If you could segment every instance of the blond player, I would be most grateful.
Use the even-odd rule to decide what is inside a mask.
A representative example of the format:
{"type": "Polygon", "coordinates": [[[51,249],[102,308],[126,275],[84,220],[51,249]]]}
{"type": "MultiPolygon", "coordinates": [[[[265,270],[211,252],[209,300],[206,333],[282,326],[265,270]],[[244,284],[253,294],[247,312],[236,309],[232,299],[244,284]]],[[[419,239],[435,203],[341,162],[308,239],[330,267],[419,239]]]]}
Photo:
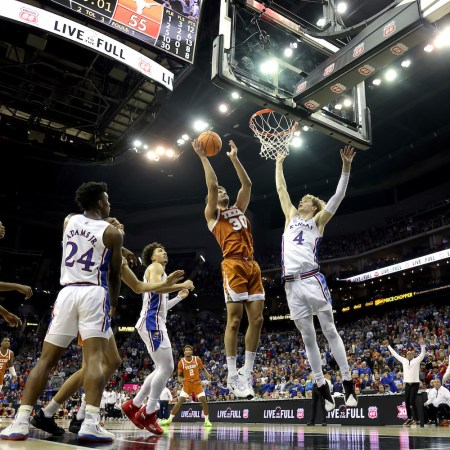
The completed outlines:
{"type": "Polygon", "coordinates": [[[217,177],[199,141],[196,139],[192,144],[203,165],[208,192],[205,216],[209,230],[213,233],[223,253],[222,272],[227,314],[227,321],[224,339],[227,361],[228,373],[227,386],[237,397],[252,398],[254,394],[252,386],[253,378],[253,367],[263,322],[263,312],[265,295],[259,265],[254,259],[253,241],[250,223],[245,214],[250,201],[252,183],[237,155],[238,149],[233,141],[229,142],[230,150],[227,154],[236,170],[241,186],[234,204],[230,208],[228,195],[224,187],[218,185],[217,177]],[[248,326],[245,338],[245,363],[244,368],[237,372],[236,364],[238,331],[245,308],[248,319],[248,326]]]}
{"type": "Polygon", "coordinates": [[[203,411],[205,419],[204,422],[205,426],[209,427],[213,426],[209,420],[209,410],[205,395],[200,378],[200,371],[204,373],[209,381],[212,378],[203,365],[201,359],[197,356],[193,356],[193,347],[187,344],[184,348],[184,357],[178,362],[178,376],[180,381],[183,385],[179,400],[172,410],[169,418],[160,421],[160,425],[170,425],[173,419],[185,401],[194,394],[202,404],[203,411]]]}

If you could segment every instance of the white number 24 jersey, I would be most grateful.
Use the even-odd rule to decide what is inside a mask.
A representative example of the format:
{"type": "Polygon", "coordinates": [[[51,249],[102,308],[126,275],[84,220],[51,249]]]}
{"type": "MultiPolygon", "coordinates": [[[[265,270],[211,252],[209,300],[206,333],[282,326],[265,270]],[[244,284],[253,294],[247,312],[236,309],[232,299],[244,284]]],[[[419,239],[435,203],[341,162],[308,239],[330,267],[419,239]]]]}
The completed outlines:
{"type": "Polygon", "coordinates": [[[111,251],[104,246],[103,239],[103,234],[109,223],[101,219],[97,220],[88,218],[81,214],[71,216],[64,231],[63,244],[63,253],[61,267],[61,276],[60,281],[61,285],[81,285],[85,284],[102,286],[108,289],[107,278],[108,267],[111,251]]]}

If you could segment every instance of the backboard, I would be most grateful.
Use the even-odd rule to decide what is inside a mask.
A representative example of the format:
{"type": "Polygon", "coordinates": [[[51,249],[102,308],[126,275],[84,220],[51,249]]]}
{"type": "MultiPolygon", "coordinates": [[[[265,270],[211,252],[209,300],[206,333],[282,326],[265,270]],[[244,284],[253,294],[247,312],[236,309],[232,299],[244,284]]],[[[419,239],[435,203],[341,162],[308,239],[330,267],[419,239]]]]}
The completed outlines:
{"type": "MultiPolygon", "coordinates": [[[[294,118],[300,123],[360,149],[368,149],[371,145],[371,127],[370,112],[366,102],[364,82],[415,46],[429,38],[435,30],[424,17],[420,2],[412,0],[381,12],[359,29],[349,31],[344,28],[330,38],[324,39],[316,26],[308,27],[308,23],[281,5],[282,0],[259,2],[255,0],[221,0],[219,36],[215,40],[213,48],[212,81],[227,90],[234,90],[257,104],[294,118]]],[[[335,2],[324,2],[331,6],[335,2]]]]}

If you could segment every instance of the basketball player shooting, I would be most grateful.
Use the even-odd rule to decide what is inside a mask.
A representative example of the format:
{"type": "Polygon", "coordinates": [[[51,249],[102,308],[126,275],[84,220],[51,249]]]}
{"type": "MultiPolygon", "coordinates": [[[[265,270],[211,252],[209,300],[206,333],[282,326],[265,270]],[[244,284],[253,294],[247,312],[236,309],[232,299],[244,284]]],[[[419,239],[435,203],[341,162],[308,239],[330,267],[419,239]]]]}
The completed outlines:
{"type": "Polygon", "coordinates": [[[229,142],[230,150],[227,154],[231,161],[241,182],[241,186],[235,203],[229,208],[229,197],[224,187],[218,185],[217,177],[199,141],[195,139],[192,144],[203,165],[208,193],[205,211],[205,218],[209,229],[215,236],[223,254],[222,269],[223,281],[227,313],[227,322],[224,337],[228,371],[227,385],[236,397],[249,398],[254,397],[253,386],[253,367],[263,322],[263,312],[265,295],[259,266],[253,257],[253,242],[250,223],[245,215],[250,199],[252,183],[237,155],[238,149],[233,141],[229,142]],[[248,327],[245,338],[245,363],[239,374],[236,367],[237,341],[240,323],[243,315],[244,307],[248,317],[248,327]]]}
{"type": "Polygon", "coordinates": [[[328,341],[333,354],[340,368],[344,386],[346,406],[353,407],[358,405],[343,342],[336,329],[332,312],[331,297],[325,278],[320,272],[317,258],[319,245],[326,225],[336,212],[345,195],[355,151],[351,146],[346,146],[340,152],[343,164],[341,176],[335,193],[327,203],[311,195],[304,195],[296,209],[291,202],[283,172],[284,155],[278,155],[276,162],[276,186],[285,219],[285,226],[282,241],[282,272],[291,318],[301,333],[309,362],[319,390],[325,401],[326,411],[334,410],[335,403],[323,375],[320,352],[317,342],[313,319],[313,315],[317,315],[324,335],[328,341]]]}

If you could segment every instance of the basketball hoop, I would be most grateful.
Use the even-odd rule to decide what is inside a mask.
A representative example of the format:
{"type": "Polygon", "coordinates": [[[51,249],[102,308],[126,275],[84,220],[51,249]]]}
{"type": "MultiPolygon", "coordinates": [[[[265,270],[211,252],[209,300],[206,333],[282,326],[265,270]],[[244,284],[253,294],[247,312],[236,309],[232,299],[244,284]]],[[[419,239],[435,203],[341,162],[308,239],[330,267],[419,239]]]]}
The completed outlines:
{"type": "Polygon", "coordinates": [[[261,149],[260,154],[263,158],[276,160],[278,154],[282,154],[286,157],[289,153],[289,145],[294,133],[298,126],[297,122],[286,117],[269,109],[263,109],[255,113],[251,116],[249,125],[261,144],[261,149]]]}

